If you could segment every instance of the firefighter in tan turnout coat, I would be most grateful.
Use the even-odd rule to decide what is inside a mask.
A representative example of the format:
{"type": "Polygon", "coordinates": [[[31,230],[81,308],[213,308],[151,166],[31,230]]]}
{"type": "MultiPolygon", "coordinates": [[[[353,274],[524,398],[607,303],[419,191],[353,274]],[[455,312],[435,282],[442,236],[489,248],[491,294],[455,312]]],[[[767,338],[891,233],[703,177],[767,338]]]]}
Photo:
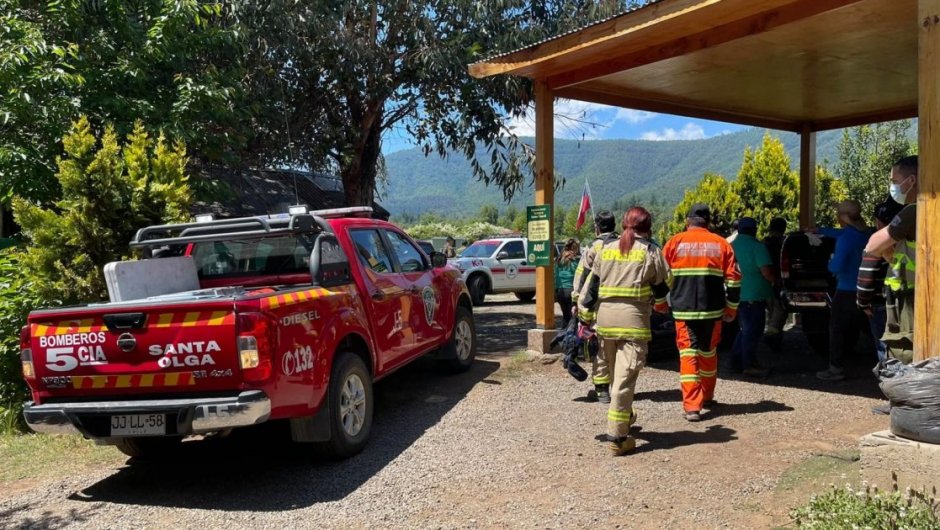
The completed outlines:
{"type": "Polygon", "coordinates": [[[611,403],[608,412],[608,435],[613,455],[623,455],[635,448],[635,439],[629,435],[630,427],[637,419],[632,406],[635,386],[639,372],[646,363],[648,343],[651,339],[650,318],[651,310],[667,311],[666,297],[671,276],[661,250],[649,240],[652,222],[650,213],[643,208],[633,207],[625,215],[623,221],[623,233],[620,238],[604,244],[594,261],[592,277],[579,298],[579,315],[596,313],[596,331],[601,340],[601,349],[613,375],[610,391],[611,403]]]}
{"type": "MultiPolygon", "coordinates": [[[[579,263],[576,269],[573,281],[572,302],[576,304],[581,293],[587,288],[593,275],[596,258],[603,246],[611,241],[617,241],[619,236],[615,231],[616,221],[614,215],[608,210],[599,211],[594,219],[597,236],[590,244],[585,246],[579,263]]],[[[607,361],[604,357],[603,351],[598,351],[595,356],[590,357],[592,369],[591,375],[594,388],[588,394],[588,400],[610,403],[610,396],[609,389],[611,381],[611,375],[607,361]]],[[[583,321],[594,321],[594,314],[579,314],[579,318],[583,321]]],[[[591,355],[587,351],[586,356],[591,355]]]]}

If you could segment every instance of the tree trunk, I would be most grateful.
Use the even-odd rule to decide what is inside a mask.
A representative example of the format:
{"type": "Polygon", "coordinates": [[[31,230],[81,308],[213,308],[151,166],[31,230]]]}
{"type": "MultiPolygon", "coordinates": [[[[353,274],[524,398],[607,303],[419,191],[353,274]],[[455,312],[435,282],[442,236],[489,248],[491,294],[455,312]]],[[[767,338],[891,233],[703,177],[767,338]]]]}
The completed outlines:
{"type": "Polygon", "coordinates": [[[353,148],[354,152],[350,154],[349,163],[340,168],[347,206],[373,206],[376,186],[377,168],[381,147],[381,117],[373,120],[371,125],[360,140],[353,148]]]}

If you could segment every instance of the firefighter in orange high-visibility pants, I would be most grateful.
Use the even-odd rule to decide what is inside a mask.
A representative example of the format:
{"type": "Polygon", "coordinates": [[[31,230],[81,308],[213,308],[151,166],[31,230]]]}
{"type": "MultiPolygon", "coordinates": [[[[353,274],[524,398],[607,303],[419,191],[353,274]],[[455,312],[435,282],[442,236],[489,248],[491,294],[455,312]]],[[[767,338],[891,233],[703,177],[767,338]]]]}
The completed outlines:
{"type": "Polygon", "coordinates": [[[735,261],[732,247],[725,239],[708,231],[710,212],[706,204],[694,204],[687,215],[687,230],[669,240],[662,251],[671,269],[674,280],[670,296],[670,303],[676,323],[676,340],[680,355],[680,380],[685,418],[689,421],[701,421],[704,410],[715,407],[714,395],[718,368],[717,347],[720,341],[722,321],[731,322],[735,319],[739,298],[741,276],[735,261]]]}

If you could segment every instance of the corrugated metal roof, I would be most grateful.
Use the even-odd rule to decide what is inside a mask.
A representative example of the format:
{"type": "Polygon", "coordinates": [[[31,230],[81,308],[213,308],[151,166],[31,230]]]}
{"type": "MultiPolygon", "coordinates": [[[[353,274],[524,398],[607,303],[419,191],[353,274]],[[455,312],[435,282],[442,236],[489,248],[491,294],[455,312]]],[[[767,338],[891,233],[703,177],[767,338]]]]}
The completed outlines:
{"type": "MultiPolygon", "coordinates": [[[[287,207],[296,203],[305,204],[312,210],[339,208],[347,206],[345,196],[340,182],[338,189],[335,184],[338,178],[330,175],[302,171],[286,170],[234,169],[214,166],[202,168],[198,171],[203,178],[209,178],[225,183],[234,193],[229,197],[220,197],[217,201],[207,202],[199,201],[192,204],[191,213],[210,213],[219,218],[274,214],[287,212],[287,207]],[[294,189],[296,181],[296,197],[294,189]]],[[[390,213],[378,204],[373,202],[374,217],[388,220],[390,213]]]]}
{"type": "Polygon", "coordinates": [[[473,64],[492,62],[496,62],[497,59],[528,49],[536,47],[548,42],[562,38],[584,30],[591,27],[605,23],[623,16],[631,14],[655,4],[665,1],[666,0],[648,0],[645,4],[625,10],[620,13],[568,31],[549,38],[544,39],[529,45],[495,55],[474,63],[473,64]]]}

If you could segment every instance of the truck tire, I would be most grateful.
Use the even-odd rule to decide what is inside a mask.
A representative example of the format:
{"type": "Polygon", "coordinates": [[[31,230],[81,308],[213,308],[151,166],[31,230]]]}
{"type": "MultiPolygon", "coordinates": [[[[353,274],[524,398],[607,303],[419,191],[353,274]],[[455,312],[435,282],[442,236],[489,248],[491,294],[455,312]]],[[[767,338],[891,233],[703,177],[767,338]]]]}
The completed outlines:
{"type": "Polygon", "coordinates": [[[525,303],[531,302],[535,296],[535,291],[528,291],[526,292],[516,292],[514,293],[518,300],[525,303]]]}
{"type": "Polygon", "coordinates": [[[330,458],[340,459],[349,457],[361,451],[367,443],[371,429],[373,412],[373,398],[372,379],[362,359],[356,354],[349,352],[339,352],[334,360],[329,387],[328,399],[330,428],[330,441],[319,443],[318,448],[330,458]]]}
{"type": "Polygon", "coordinates": [[[468,286],[472,302],[474,306],[479,306],[483,304],[487,290],[487,279],[481,274],[476,274],[469,279],[468,286]]]}
{"type": "Polygon", "coordinates": [[[175,457],[182,443],[182,437],[177,436],[167,437],[155,436],[157,437],[135,437],[119,438],[115,445],[124,454],[136,460],[143,461],[165,461],[175,457]]]}
{"type": "Polygon", "coordinates": [[[454,328],[450,339],[441,349],[442,361],[447,370],[453,373],[460,373],[469,370],[474,361],[477,347],[474,318],[471,311],[465,307],[460,306],[456,308],[454,328]]]}

